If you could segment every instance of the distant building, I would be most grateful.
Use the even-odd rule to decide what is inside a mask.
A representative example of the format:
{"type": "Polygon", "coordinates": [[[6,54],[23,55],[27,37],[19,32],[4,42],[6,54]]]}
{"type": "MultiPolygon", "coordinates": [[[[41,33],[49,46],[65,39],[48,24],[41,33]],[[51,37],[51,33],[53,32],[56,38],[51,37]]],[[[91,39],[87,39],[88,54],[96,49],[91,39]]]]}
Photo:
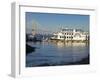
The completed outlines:
{"type": "Polygon", "coordinates": [[[53,34],[53,38],[52,36],[51,39],[64,40],[69,41],[67,40],[72,40],[75,41],[73,40],[77,41],[79,40],[80,41],[89,40],[89,33],[87,32],[82,31],[84,30],[78,29],[74,29],[64,28],[66,29],[62,29],[62,30],[58,32],[53,34]]]}

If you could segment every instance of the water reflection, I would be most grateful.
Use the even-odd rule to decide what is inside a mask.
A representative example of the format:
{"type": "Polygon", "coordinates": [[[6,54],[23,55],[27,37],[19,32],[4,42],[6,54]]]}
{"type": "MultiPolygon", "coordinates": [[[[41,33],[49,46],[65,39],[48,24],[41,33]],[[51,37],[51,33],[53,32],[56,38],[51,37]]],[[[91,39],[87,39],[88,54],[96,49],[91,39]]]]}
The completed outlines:
{"type": "Polygon", "coordinates": [[[36,48],[35,52],[33,52],[26,56],[26,67],[42,66],[48,66],[63,65],[82,64],[89,64],[89,44],[84,42],[85,43],[81,42],[83,43],[79,42],[81,43],[73,42],[74,43],[68,42],[38,42],[34,43],[32,42],[28,42],[28,44],[34,47],[36,47],[36,48]]]}
{"type": "Polygon", "coordinates": [[[80,46],[87,46],[88,44],[89,43],[81,42],[57,42],[55,43],[60,49],[60,47],[69,46],[77,46],[75,47],[80,46]]]}

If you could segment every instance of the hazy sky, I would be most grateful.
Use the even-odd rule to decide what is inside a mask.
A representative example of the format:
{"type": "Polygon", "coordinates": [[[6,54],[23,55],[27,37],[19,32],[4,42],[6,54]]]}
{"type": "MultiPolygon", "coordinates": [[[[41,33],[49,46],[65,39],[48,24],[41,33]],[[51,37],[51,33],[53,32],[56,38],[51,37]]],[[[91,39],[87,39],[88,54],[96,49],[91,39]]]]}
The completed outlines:
{"type": "Polygon", "coordinates": [[[61,14],[47,13],[38,13],[30,12],[26,12],[26,32],[31,32],[32,28],[33,28],[33,24],[38,26],[37,27],[36,29],[43,31],[45,31],[54,32],[59,30],[63,27],[64,28],[77,28],[85,30],[83,31],[88,31],[89,29],[89,15],[82,15],[76,14],[78,15],[74,14],[61,14]]]}

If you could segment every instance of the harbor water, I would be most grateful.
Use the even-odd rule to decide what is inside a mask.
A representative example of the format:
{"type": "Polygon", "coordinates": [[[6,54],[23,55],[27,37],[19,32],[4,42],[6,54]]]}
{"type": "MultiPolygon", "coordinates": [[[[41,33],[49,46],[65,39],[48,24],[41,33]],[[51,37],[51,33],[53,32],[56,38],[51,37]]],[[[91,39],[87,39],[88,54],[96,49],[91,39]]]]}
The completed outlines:
{"type": "Polygon", "coordinates": [[[47,66],[55,66],[66,65],[85,64],[89,64],[89,44],[84,42],[76,42],[70,43],[72,42],[48,42],[44,41],[46,42],[28,42],[27,44],[33,47],[37,47],[34,49],[36,50],[32,52],[27,55],[26,56],[26,67],[32,67],[47,66]]]}

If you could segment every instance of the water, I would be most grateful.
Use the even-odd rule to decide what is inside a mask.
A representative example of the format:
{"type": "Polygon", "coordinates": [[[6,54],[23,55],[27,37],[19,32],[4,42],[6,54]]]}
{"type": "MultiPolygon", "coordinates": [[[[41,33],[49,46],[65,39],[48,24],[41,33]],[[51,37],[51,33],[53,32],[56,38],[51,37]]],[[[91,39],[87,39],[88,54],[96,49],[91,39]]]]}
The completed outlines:
{"type": "MultiPolygon", "coordinates": [[[[74,63],[75,64],[80,64],[81,61],[89,56],[89,45],[86,43],[74,43],[76,42],[72,43],[68,42],[70,43],[65,42],[67,43],[61,42],[38,42],[34,43],[32,42],[28,42],[28,45],[35,47],[36,47],[36,48],[35,52],[30,53],[27,55],[26,56],[26,67],[30,67],[43,66],[52,66],[63,65],[67,65],[71,64],[70,65],[74,63]]],[[[90,61],[88,60],[84,61],[87,63],[90,61]]]]}

